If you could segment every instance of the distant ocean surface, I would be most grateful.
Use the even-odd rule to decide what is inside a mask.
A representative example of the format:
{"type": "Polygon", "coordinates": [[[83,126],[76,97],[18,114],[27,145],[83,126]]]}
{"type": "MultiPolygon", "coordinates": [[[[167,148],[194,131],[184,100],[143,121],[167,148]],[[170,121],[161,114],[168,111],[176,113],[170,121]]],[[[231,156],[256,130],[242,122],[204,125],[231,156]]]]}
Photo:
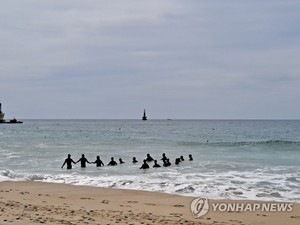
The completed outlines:
{"type": "Polygon", "coordinates": [[[139,120],[24,120],[24,124],[0,124],[0,181],[38,181],[79,185],[133,189],[163,192],[189,196],[197,196],[219,199],[249,199],[300,202],[300,121],[280,120],[152,120],[145,121],[139,120]],[[71,154],[75,162],[84,154],[89,161],[95,161],[98,154],[106,165],[97,169],[95,164],[88,164],[86,169],[80,168],[80,163],[74,165],[72,170],[60,169],[67,154],[71,154]],[[145,170],[139,169],[148,152],[162,165],[161,157],[164,152],[173,164],[169,167],[152,168],[145,170]],[[114,167],[106,166],[111,157],[117,159],[122,158],[125,163],[114,167]],[[174,160],[181,155],[186,159],[176,167],[174,160]],[[139,162],[135,165],[131,162],[134,155],[139,162]],[[188,161],[188,154],[193,154],[194,161],[188,161]]]}

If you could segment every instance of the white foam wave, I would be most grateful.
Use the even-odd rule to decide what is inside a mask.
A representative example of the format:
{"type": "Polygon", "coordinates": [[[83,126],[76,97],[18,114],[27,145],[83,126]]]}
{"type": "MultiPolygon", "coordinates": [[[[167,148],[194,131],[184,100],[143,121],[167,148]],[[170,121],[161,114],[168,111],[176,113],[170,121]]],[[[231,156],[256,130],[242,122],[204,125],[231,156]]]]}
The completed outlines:
{"type": "Polygon", "coordinates": [[[299,193],[293,185],[299,184],[299,181],[291,175],[287,175],[293,179],[287,179],[283,175],[275,174],[265,182],[267,174],[254,174],[238,172],[228,172],[221,174],[202,174],[200,177],[198,173],[185,175],[179,174],[172,170],[163,172],[147,173],[132,175],[110,175],[104,174],[101,176],[93,174],[86,174],[79,172],[67,171],[69,172],[55,174],[29,173],[18,172],[10,170],[0,170],[0,181],[37,181],[57,183],[63,183],[77,185],[83,185],[99,187],[106,187],[128,189],[154,191],[190,196],[203,196],[216,199],[224,198],[233,199],[247,199],[300,202],[299,193]]]}

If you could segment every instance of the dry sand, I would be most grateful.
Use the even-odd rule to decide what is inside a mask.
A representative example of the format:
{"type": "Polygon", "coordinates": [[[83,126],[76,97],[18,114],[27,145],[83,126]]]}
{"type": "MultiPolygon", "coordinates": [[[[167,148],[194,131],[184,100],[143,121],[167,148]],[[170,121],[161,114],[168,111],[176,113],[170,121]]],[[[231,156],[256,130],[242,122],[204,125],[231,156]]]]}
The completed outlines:
{"type": "MultiPolygon", "coordinates": [[[[300,225],[300,204],[293,204],[293,212],[264,212],[260,211],[250,212],[214,212],[210,211],[204,216],[199,219],[194,218],[190,210],[190,203],[195,198],[152,192],[125,190],[106,188],[99,188],[37,182],[0,182],[0,224],[22,225],[31,224],[99,224],[107,225],[118,224],[138,225],[136,224],[150,225],[161,224],[166,225],[185,224],[189,225],[198,224],[221,224],[244,225],[248,224],[259,225],[267,224],[274,225],[280,224],[285,225],[300,225]]],[[[254,203],[254,201],[225,201],[233,203],[254,203]]],[[[215,200],[211,203],[217,203],[222,201],[215,200]]]]}

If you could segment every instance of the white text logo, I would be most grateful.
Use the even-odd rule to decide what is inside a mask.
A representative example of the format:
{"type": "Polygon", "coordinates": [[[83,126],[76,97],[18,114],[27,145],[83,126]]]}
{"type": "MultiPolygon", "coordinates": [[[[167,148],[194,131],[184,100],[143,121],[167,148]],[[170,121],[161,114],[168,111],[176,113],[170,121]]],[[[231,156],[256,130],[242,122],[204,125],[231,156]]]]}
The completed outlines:
{"type": "Polygon", "coordinates": [[[200,198],[195,198],[191,203],[190,208],[192,213],[195,218],[199,218],[207,214],[210,208],[212,212],[254,212],[258,211],[265,212],[289,212],[293,211],[293,203],[268,202],[257,202],[249,203],[233,202],[235,203],[227,202],[211,203],[211,206],[209,203],[208,199],[205,197],[198,197],[200,198]]]}

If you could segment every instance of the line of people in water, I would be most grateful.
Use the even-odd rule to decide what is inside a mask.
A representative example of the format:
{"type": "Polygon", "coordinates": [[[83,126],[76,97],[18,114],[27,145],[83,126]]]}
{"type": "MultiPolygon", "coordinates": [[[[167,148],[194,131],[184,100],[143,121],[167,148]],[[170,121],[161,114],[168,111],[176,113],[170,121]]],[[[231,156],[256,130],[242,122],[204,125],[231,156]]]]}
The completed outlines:
{"type": "MultiPolygon", "coordinates": [[[[95,161],[90,163],[83,153],[81,157],[78,161],[75,162],[71,157],[71,154],[68,154],[68,156],[61,167],[62,168],[66,165],[67,165],[67,169],[72,169],[72,163],[76,164],[80,162],[81,166],[81,168],[85,168],[87,163],[90,164],[96,164],[96,168],[97,167],[105,166],[103,162],[100,158],[100,156],[97,156],[95,161]]],[[[143,163],[140,169],[146,169],[150,168],[149,164],[147,163],[151,162],[154,162],[153,168],[162,167],[158,163],[156,159],[155,161],[149,153],[146,157],[143,161],[143,163]]],[[[165,153],[163,153],[162,156],[161,160],[163,161],[163,165],[162,166],[165,167],[171,166],[171,162],[170,162],[169,158],[167,158],[165,153]]],[[[106,165],[109,166],[114,166],[118,165],[118,164],[114,159],[114,157],[111,157],[111,161],[106,165]]],[[[185,161],[183,156],[179,156],[181,157],[175,159],[175,165],[179,165],[180,162],[185,161]]],[[[133,164],[138,163],[136,157],[133,157],[132,162],[133,164]]],[[[120,164],[126,163],[121,159],[123,158],[119,158],[119,165],[120,164]]],[[[190,153],[189,156],[189,161],[193,161],[193,157],[190,153]]]]}

